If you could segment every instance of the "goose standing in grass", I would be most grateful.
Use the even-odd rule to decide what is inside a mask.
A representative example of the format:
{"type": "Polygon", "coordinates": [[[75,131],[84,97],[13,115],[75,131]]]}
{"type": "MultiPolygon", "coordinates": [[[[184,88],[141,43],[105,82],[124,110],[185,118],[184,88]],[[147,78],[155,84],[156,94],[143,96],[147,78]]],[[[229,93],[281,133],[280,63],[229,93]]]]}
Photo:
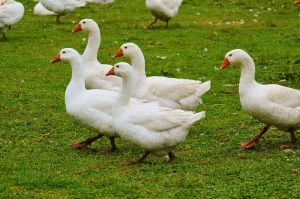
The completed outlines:
{"type": "Polygon", "coordinates": [[[132,66],[137,77],[136,91],[133,96],[140,99],[145,99],[149,101],[158,101],[161,106],[168,107],[174,109],[181,109],[186,110],[193,111],[201,101],[200,97],[210,89],[210,81],[202,83],[200,81],[184,79],[171,78],[158,76],[146,77],[145,68],[145,61],[144,56],[140,48],[135,44],[131,43],[127,43],[122,45],[116,53],[115,52],[114,58],[122,56],[131,59],[132,66]]]}
{"type": "Polygon", "coordinates": [[[98,135],[81,142],[75,142],[71,145],[76,148],[81,149],[86,147],[96,140],[104,136],[109,137],[111,145],[111,150],[103,150],[99,152],[104,153],[116,150],[115,140],[114,138],[118,136],[113,129],[112,122],[112,101],[116,96],[116,92],[98,89],[94,89],[88,90],[85,87],[84,75],[84,70],[83,61],[80,54],[73,49],[67,48],[61,50],[57,56],[52,59],[51,64],[61,60],[70,63],[72,67],[72,77],[70,83],[69,83],[65,92],[65,101],[66,109],[67,113],[82,123],[94,129],[98,132],[98,135]]]}
{"type": "Polygon", "coordinates": [[[156,23],[158,19],[166,22],[167,27],[168,27],[168,23],[170,19],[174,17],[176,15],[183,0],[146,0],[146,8],[151,12],[155,19],[154,20],[154,21],[144,27],[146,29],[153,28],[154,24],[156,23]]]}
{"type": "Polygon", "coordinates": [[[84,0],[40,0],[41,4],[47,9],[57,14],[56,21],[56,23],[60,23],[60,16],[63,16],[69,13],[74,11],[76,8],[85,6],[86,5],[86,1],[84,0]]]}
{"type": "Polygon", "coordinates": [[[241,104],[244,110],[249,114],[256,118],[264,124],[263,128],[259,132],[250,142],[241,142],[241,147],[247,149],[255,147],[262,135],[268,130],[270,126],[274,126],[283,131],[290,132],[291,138],[291,144],[296,144],[297,140],[295,132],[300,128],[300,91],[295,89],[290,88],[274,84],[263,85],[256,82],[255,79],[255,65],[251,57],[244,51],[240,49],[236,49],[227,53],[221,67],[222,70],[231,65],[241,65],[241,74],[239,86],[239,92],[241,104]]]}
{"type": "Polygon", "coordinates": [[[11,26],[15,24],[19,21],[20,21],[24,14],[24,7],[22,3],[14,1],[15,0],[0,0],[0,33],[2,33],[4,39],[6,39],[7,38],[5,34],[9,28],[10,30],[11,28],[11,26]]]}
{"type": "Polygon", "coordinates": [[[45,8],[41,3],[42,2],[39,2],[35,5],[34,10],[34,14],[40,16],[54,16],[58,14],[56,13],[51,11],[45,8]]]}
{"type": "Polygon", "coordinates": [[[169,162],[173,162],[176,158],[172,150],[173,147],[185,139],[189,130],[195,122],[205,117],[205,112],[194,113],[190,111],[176,110],[162,107],[156,102],[140,103],[133,102],[130,98],[136,89],[136,74],[129,64],[121,62],[114,65],[107,75],[116,75],[122,77],[123,83],[113,106],[113,126],[121,137],[137,145],[145,150],[145,153],[138,159],[131,163],[140,163],[151,153],[158,155],[169,155],[169,162]]]}
{"type": "Polygon", "coordinates": [[[101,38],[100,31],[98,24],[94,20],[90,19],[82,19],[79,23],[73,30],[72,32],[76,32],[84,30],[88,32],[89,37],[88,39],[88,43],[82,56],[83,57],[85,70],[84,72],[85,76],[85,82],[88,89],[96,88],[108,90],[118,90],[121,85],[121,79],[115,76],[107,77],[105,74],[109,71],[112,66],[107,64],[102,64],[98,62],[97,56],[98,50],[100,47],[101,38]]]}

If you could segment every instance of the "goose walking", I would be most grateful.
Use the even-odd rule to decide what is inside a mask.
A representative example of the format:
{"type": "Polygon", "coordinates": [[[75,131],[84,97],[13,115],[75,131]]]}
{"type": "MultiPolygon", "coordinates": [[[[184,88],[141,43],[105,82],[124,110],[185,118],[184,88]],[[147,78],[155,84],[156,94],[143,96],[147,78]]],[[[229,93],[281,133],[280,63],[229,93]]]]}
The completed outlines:
{"type": "Polygon", "coordinates": [[[162,107],[156,102],[141,103],[141,101],[133,101],[131,97],[136,87],[136,74],[129,64],[121,62],[114,65],[107,75],[116,75],[122,78],[123,82],[122,86],[114,103],[113,108],[113,123],[114,127],[120,136],[144,149],[145,153],[138,159],[130,163],[135,164],[140,163],[151,153],[161,156],[162,155],[169,155],[169,162],[175,161],[176,157],[172,151],[173,147],[185,139],[189,130],[195,122],[205,117],[205,112],[196,113],[189,111],[185,111],[177,109],[175,110],[162,107]]]}
{"type": "Polygon", "coordinates": [[[109,71],[112,66],[108,64],[102,64],[98,62],[97,56],[98,50],[100,47],[101,38],[100,31],[98,24],[94,20],[90,19],[82,19],[77,25],[71,32],[88,31],[88,43],[86,47],[82,56],[83,58],[85,70],[84,69],[85,84],[88,89],[93,89],[95,88],[115,91],[118,90],[121,85],[121,78],[114,76],[107,77],[105,74],[109,71]]]}
{"type": "Polygon", "coordinates": [[[255,81],[255,64],[251,57],[244,51],[240,49],[236,49],[226,53],[221,69],[222,70],[232,65],[241,65],[241,74],[239,88],[240,101],[243,108],[246,112],[256,118],[264,124],[263,128],[258,133],[251,141],[240,143],[241,147],[248,149],[255,147],[262,135],[267,132],[270,126],[274,126],[283,131],[290,132],[291,138],[291,144],[297,144],[296,130],[300,128],[300,91],[295,89],[290,88],[274,84],[263,85],[255,81]]]}
{"type": "Polygon", "coordinates": [[[201,101],[200,97],[210,89],[210,81],[202,83],[200,81],[184,79],[172,78],[158,76],[146,77],[145,68],[145,61],[144,56],[140,48],[136,44],[132,43],[127,43],[122,45],[116,53],[115,52],[114,58],[123,56],[130,59],[132,64],[133,69],[137,76],[136,91],[133,96],[140,99],[145,99],[148,101],[158,101],[161,106],[168,107],[174,109],[180,109],[192,111],[196,108],[201,101]]]}
{"type": "Polygon", "coordinates": [[[164,21],[166,22],[166,26],[168,27],[168,23],[170,19],[174,17],[176,15],[183,0],[146,0],[146,8],[151,12],[155,19],[154,20],[154,21],[144,27],[146,29],[153,28],[154,24],[159,20],[164,21]]]}
{"type": "Polygon", "coordinates": [[[83,61],[80,54],[75,50],[70,48],[66,48],[61,50],[57,56],[52,59],[51,63],[62,61],[70,63],[72,68],[72,76],[71,80],[66,89],[65,94],[65,100],[66,110],[68,114],[72,116],[77,120],[89,127],[96,130],[98,133],[98,135],[81,142],[74,142],[71,146],[76,148],[81,149],[86,147],[96,140],[104,136],[109,137],[111,145],[111,150],[103,150],[99,152],[104,153],[116,150],[115,139],[118,136],[113,129],[112,122],[112,101],[116,96],[116,92],[98,89],[94,89],[88,90],[85,88],[84,73],[83,61]]]}
{"type": "Polygon", "coordinates": [[[40,0],[40,3],[47,9],[57,14],[56,19],[56,23],[60,23],[60,16],[63,16],[69,13],[74,11],[76,8],[85,6],[86,5],[86,1],[84,0],[40,0]]]}

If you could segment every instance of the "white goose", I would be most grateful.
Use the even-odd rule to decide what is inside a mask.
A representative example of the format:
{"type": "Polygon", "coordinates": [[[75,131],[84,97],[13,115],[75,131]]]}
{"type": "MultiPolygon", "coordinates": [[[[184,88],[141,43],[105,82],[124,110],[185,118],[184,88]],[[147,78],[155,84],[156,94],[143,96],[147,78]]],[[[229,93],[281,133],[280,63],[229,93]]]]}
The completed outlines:
{"type": "Polygon", "coordinates": [[[112,99],[116,98],[116,92],[107,91],[107,90],[94,89],[88,90],[85,88],[84,73],[83,61],[80,54],[75,50],[70,48],[66,48],[61,50],[57,56],[52,59],[51,64],[61,60],[70,63],[72,67],[72,77],[70,82],[65,92],[65,99],[66,109],[67,113],[82,123],[98,131],[98,135],[81,142],[74,142],[72,146],[79,149],[86,147],[96,140],[104,136],[109,137],[111,144],[111,150],[102,150],[101,152],[103,153],[116,150],[114,138],[118,136],[113,129],[112,122],[112,99]]]}
{"type": "Polygon", "coordinates": [[[194,110],[201,101],[200,97],[210,89],[210,81],[203,83],[199,81],[183,79],[171,78],[158,76],[146,77],[145,70],[145,60],[143,54],[141,50],[136,44],[131,43],[127,43],[122,45],[116,53],[115,52],[114,58],[122,56],[131,59],[132,66],[136,74],[137,78],[136,82],[137,87],[133,96],[140,99],[145,99],[149,101],[158,101],[162,106],[171,108],[173,109],[194,110]]]}
{"type": "Polygon", "coordinates": [[[51,11],[45,8],[41,3],[42,2],[38,2],[35,6],[34,9],[34,14],[40,16],[53,16],[58,14],[56,13],[51,11]]]}
{"type": "Polygon", "coordinates": [[[177,110],[161,107],[156,102],[142,103],[140,101],[136,102],[130,99],[136,87],[136,75],[132,68],[129,64],[121,62],[114,65],[114,67],[109,71],[107,75],[117,75],[122,77],[123,83],[113,107],[113,124],[116,130],[121,137],[137,145],[145,150],[145,154],[137,160],[131,163],[140,163],[151,153],[158,155],[169,155],[169,162],[173,162],[176,158],[172,150],[173,147],[184,140],[188,133],[189,128],[197,121],[205,117],[205,112],[196,113],[189,111],[177,110]]]}
{"type": "Polygon", "coordinates": [[[40,0],[41,4],[47,9],[57,14],[56,21],[56,23],[60,23],[60,16],[62,16],[74,11],[76,8],[85,6],[86,5],[86,1],[84,0],[40,0]]]}
{"type": "Polygon", "coordinates": [[[145,29],[152,28],[153,28],[153,26],[157,21],[158,19],[166,22],[168,28],[168,23],[170,19],[174,17],[176,15],[183,0],[146,0],[146,7],[152,14],[155,18],[154,21],[144,27],[145,29]]]}
{"type": "Polygon", "coordinates": [[[6,39],[5,32],[6,34],[7,30],[11,28],[11,26],[15,24],[19,21],[20,21],[24,14],[24,7],[22,3],[14,1],[15,0],[0,0],[0,33],[2,33],[4,39],[6,39]]]}
{"type": "Polygon", "coordinates": [[[100,31],[98,24],[94,20],[90,19],[82,19],[79,23],[73,30],[72,32],[76,32],[84,30],[88,31],[89,38],[88,43],[82,56],[84,61],[85,73],[85,79],[86,87],[90,89],[95,88],[103,89],[108,90],[118,90],[121,85],[121,78],[114,76],[108,77],[104,75],[109,71],[112,66],[107,64],[101,64],[97,59],[97,55],[101,40],[100,31]]]}
{"type": "Polygon", "coordinates": [[[295,144],[297,140],[295,133],[300,127],[300,91],[295,89],[290,88],[274,84],[264,85],[260,84],[255,81],[255,65],[251,57],[244,51],[240,49],[236,49],[227,53],[221,67],[222,70],[231,65],[241,65],[241,74],[239,86],[239,92],[241,104],[243,108],[246,112],[264,123],[264,127],[259,132],[251,141],[241,143],[241,146],[246,149],[253,148],[264,133],[268,130],[270,126],[275,126],[280,130],[290,132],[291,136],[291,144],[295,144]]]}

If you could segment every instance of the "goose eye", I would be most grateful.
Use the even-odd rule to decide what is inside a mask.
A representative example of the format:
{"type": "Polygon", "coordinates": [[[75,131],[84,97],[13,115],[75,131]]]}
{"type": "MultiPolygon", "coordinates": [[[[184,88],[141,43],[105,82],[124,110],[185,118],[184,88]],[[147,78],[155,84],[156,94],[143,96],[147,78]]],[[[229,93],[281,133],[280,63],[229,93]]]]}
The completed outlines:
{"type": "Polygon", "coordinates": [[[123,47],[126,49],[127,49],[127,46],[123,47]]]}
{"type": "Polygon", "coordinates": [[[229,54],[230,58],[232,55],[233,54],[229,54]]]}
{"type": "Polygon", "coordinates": [[[84,24],[87,22],[83,21],[83,25],[84,24]]]}
{"type": "Polygon", "coordinates": [[[67,52],[63,51],[64,54],[67,52]]]}
{"type": "Polygon", "coordinates": [[[119,68],[119,65],[115,66],[118,68],[119,68]]]}

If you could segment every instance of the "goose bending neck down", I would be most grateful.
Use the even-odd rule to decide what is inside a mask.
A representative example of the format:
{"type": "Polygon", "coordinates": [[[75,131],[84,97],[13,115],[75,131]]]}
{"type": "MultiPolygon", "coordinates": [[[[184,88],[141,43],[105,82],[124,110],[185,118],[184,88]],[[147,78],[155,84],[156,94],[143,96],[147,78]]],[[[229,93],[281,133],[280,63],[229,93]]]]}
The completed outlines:
{"type": "Polygon", "coordinates": [[[136,90],[133,94],[134,97],[147,100],[148,101],[158,101],[160,104],[162,106],[174,109],[180,109],[192,111],[196,108],[201,101],[200,97],[210,89],[210,81],[202,83],[200,81],[185,79],[171,78],[158,76],[146,77],[145,66],[145,61],[144,56],[140,48],[136,44],[132,43],[126,43],[121,46],[117,51],[114,56],[114,58],[123,56],[130,59],[132,64],[133,69],[136,74],[136,90]]]}
{"type": "Polygon", "coordinates": [[[100,29],[98,25],[94,20],[90,19],[82,19],[71,32],[78,32],[86,30],[88,33],[88,43],[86,47],[82,56],[84,63],[85,72],[84,72],[86,88],[91,89],[103,89],[108,90],[117,91],[121,85],[121,79],[115,76],[109,77],[105,76],[106,72],[113,66],[106,64],[100,64],[97,58],[98,50],[100,48],[101,38],[100,29]]]}
{"type": "Polygon", "coordinates": [[[82,123],[98,132],[98,135],[81,142],[75,142],[70,145],[78,149],[81,149],[86,147],[96,140],[104,136],[109,137],[111,144],[111,150],[103,150],[99,152],[106,153],[110,151],[115,151],[116,147],[114,139],[117,135],[113,129],[112,124],[112,104],[111,100],[116,98],[116,93],[110,91],[98,89],[87,90],[85,87],[84,71],[83,62],[81,55],[75,50],[70,48],[65,48],[60,51],[58,55],[52,59],[51,63],[62,61],[70,63],[72,68],[72,75],[70,83],[69,83],[65,92],[65,101],[66,109],[67,113],[82,123]]]}
{"type": "MultiPolygon", "coordinates": [[[[275,126],[280,130],[290,132],[292,141],[291,144],[295,144],[297,141],[295,131],[300,128],[300,91],[295,89],[290,88],[274,84],[269,84],[265,85],[257,83],[255,79],[255,65],[253,59],[244,51],[240,49],[236,49],[227,53],[221,67],[221,71],[231,65],[241,65],[241,73],[239,87],[239,92],[241,104],[243,108],[246,112],[264,123],[264,126],[252,140],[248,142],[242,142],[241,145],[244,149],[254,148],[261,136],[266,133],[270,126],[275,126]]],[[[283,147],[287,147],[285,144],[283,147]]]]}
{"type": "Polygon", "coordinates": [[[113,75],[121,76],[123,83],[116,100],[113,105],[113,123],[117,133],[123,138],[135,144],[144,149],[145,153],[138,159],[132,162],[133,164],[140,163],[151,153],[158,155],[169,155],[169,162],[175,161],[175,156],[172,150],[173,147],[184,140],[187,135],[189,130],[195,122],[205,117],[205,112],[195,113],[190,111],[176,110],[162,107],[156,102],[146,102],[131,98],[136,88],[136,74],[129,64],[122,62],[114,65],[107,74],[108,76],[113,75]]]}

